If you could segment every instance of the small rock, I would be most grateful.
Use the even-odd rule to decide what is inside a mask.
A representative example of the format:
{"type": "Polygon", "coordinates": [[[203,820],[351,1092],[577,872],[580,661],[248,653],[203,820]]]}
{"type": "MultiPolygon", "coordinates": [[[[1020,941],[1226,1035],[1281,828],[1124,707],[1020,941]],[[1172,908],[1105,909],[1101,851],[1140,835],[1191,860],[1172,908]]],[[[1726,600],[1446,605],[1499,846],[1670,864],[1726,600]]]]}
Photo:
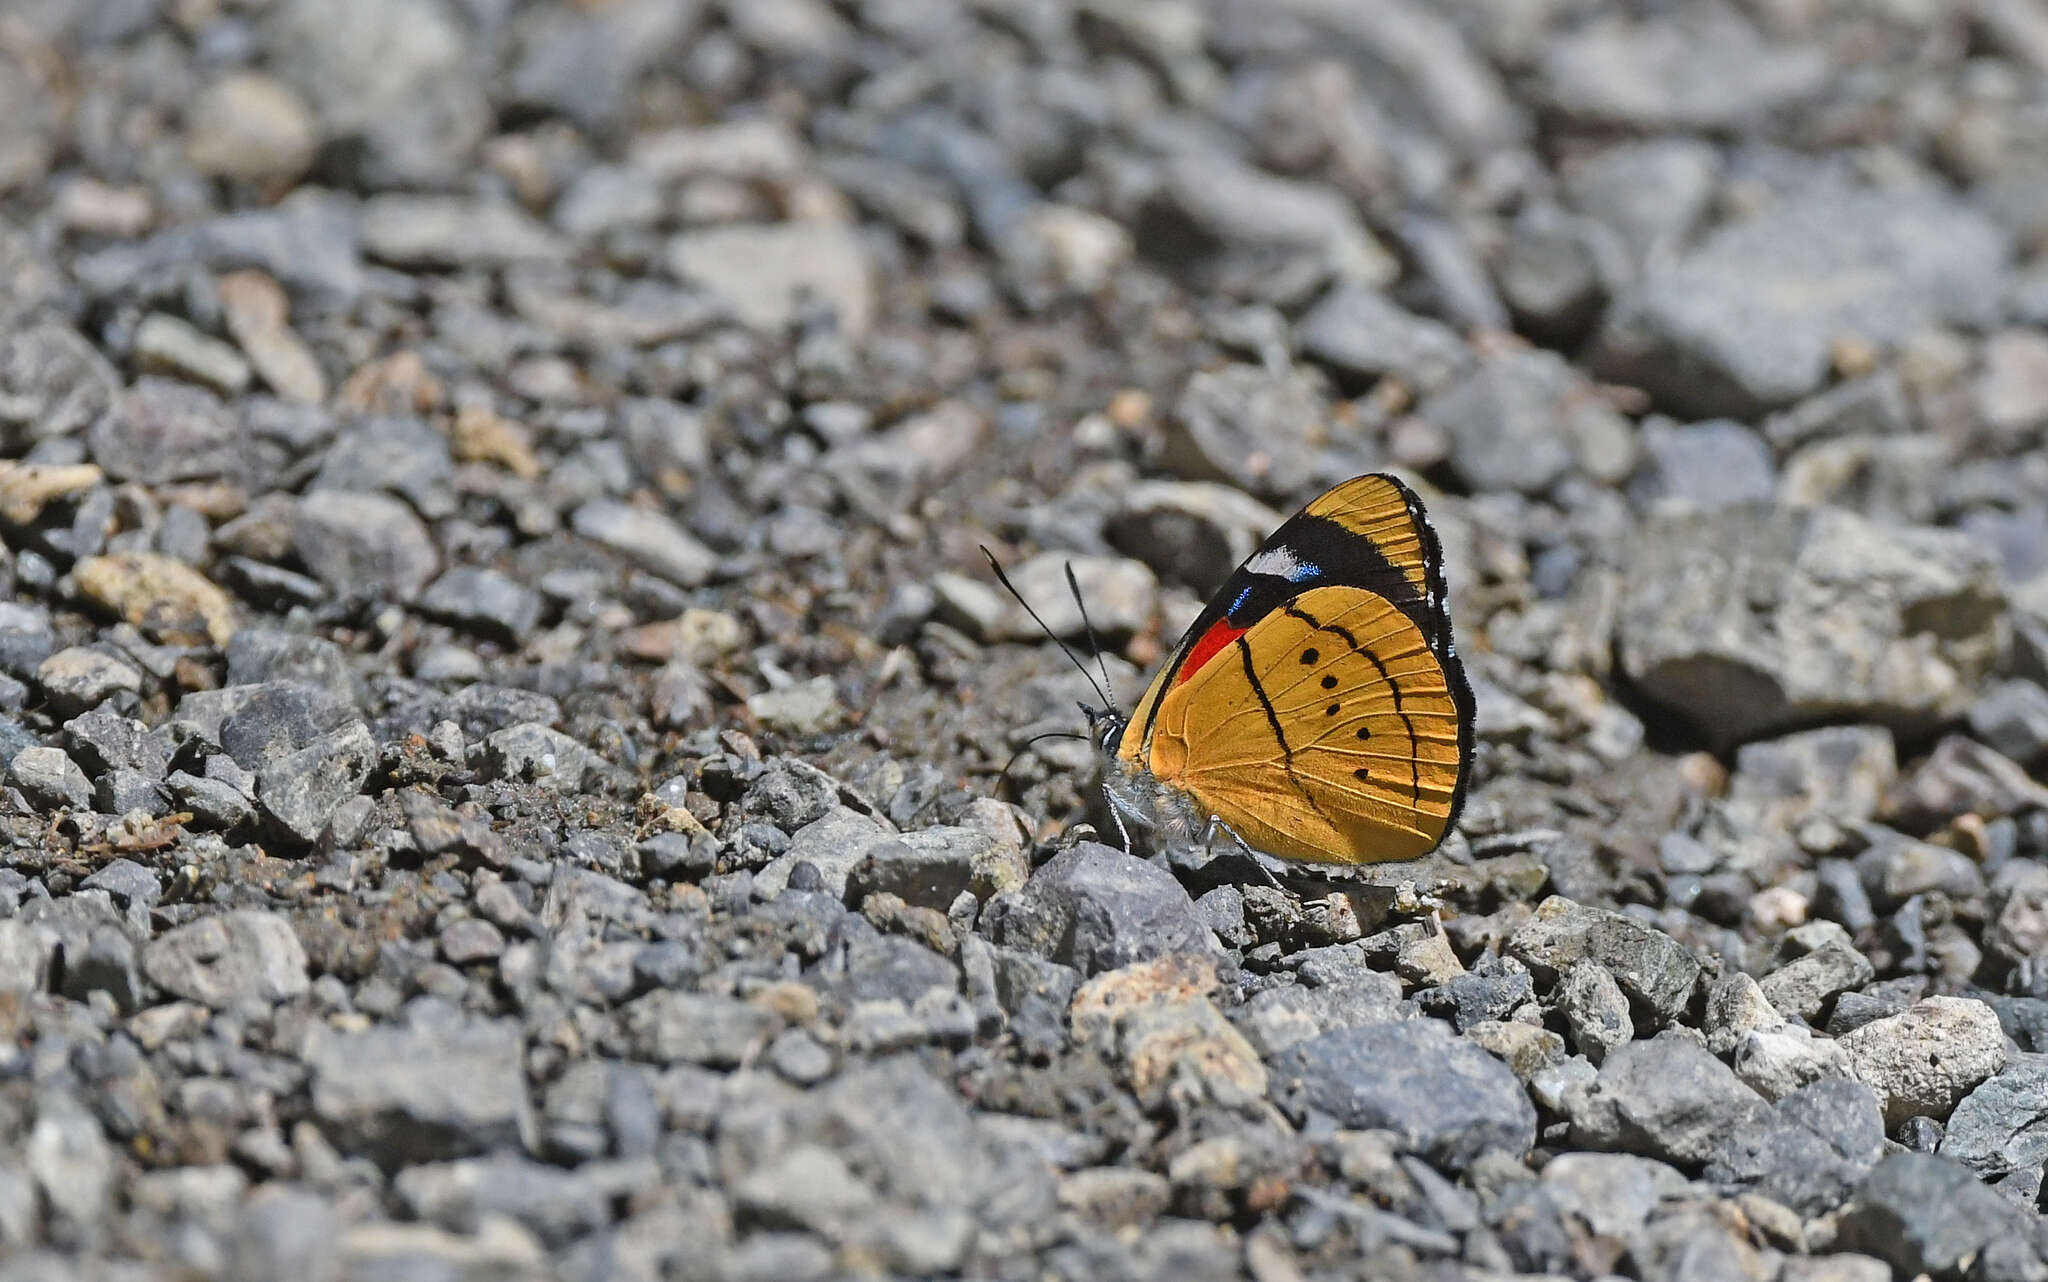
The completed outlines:
{"type": "Polygon", "coordinates": [[[524,643],[538,623],[543,606],[541,594],[503,574],[487,568],[457,567],[444,573],[423,591],[418,604],[421,611],[515,644],[524,643]]]}
{"type": "Polygon", "coordinates": [[[121,693],[135,694],[142,690],[142,673],[129,663],[99,649],[77,646],[58,651],[42,661],[35,670],[36,681],[59,713],[77,713],[89,710],[121,693]]]}
{"type": "Polygon", "coordinates": [[[91,786],[84,773],[62,749],[38,746],[24,749],[15,755],[7,768],[7,780],[34,804],[45,810],[64,808],[86,811],[91,805],[91,786]]]}
{"type": "Polygon", "coordinates": [[[257,799],[266,818],[291,840],[307,846],[317,841],[343,803],[357,795],[378,760],[378,749],[367,728],[360,722],[351,722],[264,767],[259,773],[257,799]]]}
{"type": "Polygon", "coordinates": [[[697,587],[710,579],[719,567],[719,558],[669,518],[655,511],[607,499],[594,499],[577,508],[570,520],[575,533],[614,551],[636,566],[682,587],[697,587]]]}
{"type": "Polygon", "coordinates": [[[838,697],[836,684],[831,676],[818,676],[810,680],[750,695],[747,701],[748,712],[769,729],[796,736],[813,736],[828,733],[844,724],[847,713],[838,697]]]}
{"type": "Polygon", "coordinates": [[[2024,767],[2034,766],[2048,755],[2048,690],[2033,681],[2016,679],[1991,683],[1969,709],[1968,718],[1972,734],[1996,752],[2024,767]]]}
{"type": "Polygon", "coordinates": [[[1939,1153],[1960,1162],[1987,1180],[2013,1173],[2039,1169],[2048,1155],[2048,1054],[2014,1054],[2005,1068],[1982,1082],[1958,1103],[1949,1118],[1939,1153]]]}
{"type": "Polygon", "coordinates": [[[524,1066],[524,1040],[516,1022],[454,1018],[397,1026],[383,1026],[356,1033],[336,1033],[315,1024],[303,1056],[311,1074],[311,1107],[333,1141],[371,1158],[387,1169],[521,1145],[521,1133],[530,1123],[524,1066]]]}
{"type": "Polygon", "coordinates": [[[1220,949],[1186,891],[1171,874],[1150,863],[1097,843],[1083,842],[1063,851],[1038,869],[1019,893],[999,897],[989,905],[991,939],[1074,966],[1087,976],[1176,952],[1220,954],[1220,949]]]}
{"type": "Polygon", "coordinates": [[[1151,567],[1160,576],[1202,591],[1214,591],[1282,520],[1281,515],[1231,486],[1210,482],[1178,481],[1139,481],[1122,491],[1120,511],[1108,520],[1104,534],[1117,549],[1151,567]]]}
{"type": "Polygon", "coordinates": [[[304,496],[294,508],[290,545],[298,558],[322,583],[341,596],[383,596],[411,602],[439,570],[439,554],[427,529],[409,506],[383,494],[319,489],[304,496]]]}
{"type": "Polygon", "coordinates": [[[1554,979],[1583,959],[1600,963],[1632,1001],[1642,1004],[1661,1024],[1677,1019],[1689,1002],[1702,970],[1697,959],[1675,939],[1622,914],[1579,904],[1560,896],[1551,896],[1538,905],[1535,915],[1512,935],[1505,950],[1542,978],[1554,979]]]}
{"type": "Polygon", "coordinates": [[[1489,1148],[1521,1155],[1534,1143],[1536,1118],[1533,1106],[1512,1072],[1497,1059],[1455,1038],[1446,1026],[1430,1019],[1344,1028],[1287,1048],[1276,1055],[1271,1074],[1275,1096],[1293,1110],[1328,1114],[1339,1126],[1394,1130],[1406,1146],[1436,1165],[1459,1171],[1489,1148]]]}
{"type": "Polygon", "coordinates": [[[167,640],[206,637],[216,645],[226,646],[238,628],[237,614],[229,595],[195,569],[172,558],[148,552],[86,557],[74,567],[73,576],[81,595],[151,634],[167,640]]]}
{"type": "Polygon", "coordinates": [[[1991,551],[1958,531],[1886,526],[1842,510],[1796,511],[1752,506],[1684,516],[1652,517],[1637,540],[1625,578],[1617,635],[1621,668],[1646,695],[1690,718],[1717,743],[1728,744],[1819,717],[1880,722],[1906,731],[1921,730],[1966,710],[1971,692],[1993,663],[2002,598],[1991,551]],[[1927,631],[1920,620],[1937,616],[1945,620],[1939,633],[1927,631]],[[1732,579],[1726,566],[1738,562],[1752,569],[1732,579]]]}
{"type": "Polygon", "coordinates": [[[1987,320],[2011,249],[2002,230],[1974,209],[1943,196],[1845,190],[1824,186],[1780,200],[1758,215],[1725,225],[1686,254],[1651,270],[1611,306],[1591,363],[1600,376],[1644,387],[1679,414],[1747,419],[1816,391],[1828,375],[1833,345],[1846,333],[1874,344],[1894,344],[1943,323],[1980,324],[1987,320]]]}
{"type": "Polygon", "coordinates": [[[204,89],[185,111],[185,146],[187,158],[200,173],[257,182],[294,179],[303,174],[313,161],[318,142],[317,122],[303,100],[288,84],[264,74],[242,73],[229,76],[204,89]]]}
{"type": "Polygon", "coordinates": [[[1807,1027],[1787,1023],[1746,1032],[1734,1046],[1731,1063],[1739,1079],[1768,1099],[1778,1100],[1813,1082],[1828,1077],[1854,1077],[1853,1063],[1838,1041],[1817,1036],[1807,1027]]]}
{"type": "Polygon", "coordinates": [[[1851,1058],[1857,1077],[1877,1092],[1883,1102],[1887,1127],[1894,1127],[1912,1115],[1946,1119],[1961,1097],[2004,1067],[2008,1053],[1996,1013],[1981,1001],[1937,995],[1924,999],[1900,1015],[1873,1020],[1838,1039],[1851,1058]]]}
{"type": "Polygon", "coordinates": [[[1686,132],[1736,128],[1815,93],[1826,83],[1829,61],[1820,47],[1769,43],[1733,10],[1680,11],[1641,23],[1616,17],[1586,25],[1552,43],[1542,65],[1542,92],[1554,108],[1582,124],[1618,125],[1640,132],[1686,132]]]}
{"type": "Polygon", "coordinates": [[[1632,1040],[1634,1029],[1627,998],[1608,970],[1595,961],[1583,960],[1573,964],[1559,980],[1552,999],[1565,1018],[1576,1050],[1598,1065],[1616,1048],[1632,1040]]]}
{"type": "Polygon", "coordinates": [[[253,371],[236,348],[207,335],[184,320],[162,313],[151,313],[135,330],[132,351],[138,369],[147,373],[166,374],[189,379],[230,397],[246,389],[253,371]]]}
{"type": "Polygon", "coordinates": [[[1348,375],[1366,380],[1392,374],[1423,393],[1439,390],[1470,363],[1470,353],[1456,333],[1438,322],[1407,312],[1376,290],[1357,283],[1338,285],[1302,318],[1296,327],[1295,340],[1303,353],[1348,375]]]}
{"type": "Polygon", "coordinates": [[[659,1064],[688,1063],[730,1070],[764,1049],[783,1024],[780,1018],[764,1007],[722,996],[657,990],[633,1000],[620,1010],[621,1029],[630,1055],[659,1064]]]}
{"type": "Polygon", "coordinates": [[[1836,1245],[1886,1259],[1902,1275],[1960,1276],[1973,1258],[1996,1237],[2027,1232],[2020,1210],[1957,1162],[1925,1154],[1900,1151],[1879,1162],[1838,1216],[1836,1245]]]}
{"type": "Polygon", "coordinates": [[[1725,1136],[1765,1124],[1770,1106],[1698,1042],[1674,1029],[1647,1040],[1631,1042],[1610,1053],[1590,1091],[1574,1102],[1568,1096],[1574,1141],[1592,1148],[1637,1152],[1691,1168],[1710,1159],[1725,1136]]]}
{"type": "Polygon", "coordinates": [[[756,329],[780,333],[795,318],[798,299],[805,296],[832,306],[841,333],[856,338],[868,330],[877,306],[873,268],[866,248],[853,230],[834,223],[795,223],[778,225],[718,227],[687,232],[675,238],[669,246],[669,267],[677,276],[703,284],[728,304],[742,323],[756,329]]]}
{"type": "Polygon", "coordinates": [[[1771,972],[1759,982],[1762,993],[1780,1013],[1816,1024],[1822,1022],[1822,1013],[1834,997],[1846,990],[1862,987],[1874,978],[1874,969],[1868,959],[1843,940],[1832,940],[1771,972]]]}
{"type": "Polygon", "coordinates": [[[1811,1083],[1777,1101],[1769,1120],[1721,1135],[1703,1175],[1708,1180],[1744,1184],[1808,1217],[1831,1211],[1866,1177],[1887,1149],[1876,1096],[1859,1083],[1836,1078],[1811,1083]]]}
{"type": "Polygon", "coordinates": [[[1709,510],[1772,499],[1775,489],[1775,469],[1770,447],[1758,432],[1733,420],[1722,419],[1686,425],[1654,424],[1640,435],[1641,459],[1627,486],[1630,498],[1643,508],[1667,512],[1709,510]]]}
{"type": "Polygon", "coordinates": [[[277,1003],[305,994],[310,988],[305,952],[287,920],[275,913],[239,909],[205,917],[169,931],[150,943],[143,955],[143,971],[153,983],[182,998],[226,1009],[248,1002],[277,1003]]]}
{"type": "Polygon", "coordinates": [[[1171,415],[1164,463],[1182,477],[1234,485],[1266,498],[1288,496],[1304,488],[1313,478],[1325,409],[1311,382],[1296,374],[1276,375],[1258,366],[1238,364],[1192,374],[1171,415]]]}
{"type": "MultiPolygon", "coordinates": [[[[1066,579],[1067,568],[1071,567],[1099,639],[1111,645],[1142,631],[1151,623],[1157,606],[1158,584],[1143,562],[1122,558],[1043,553],[1027,560],[1010,572],[1013,584],[1056,637],[1075,642],[1085,637],[1084,619],[1066,579]]],[[[1019,605],[1008,599],[993,631],[977,634],[984,641],[1031,640],[1044,636],[1037,622],[1019,605]]]]}
{"type": "Polygon", "coordinates": [[[364,205],[360,225],[363,250],[367,255],[401,268],[439,268],[559,262],[566,254],[564,244],[548,229],[506,201],[476,201],[460,197],[393,193],[376,196],[364,205]]]}
{"type": "Polygon", "coordinates": [[[1112,1230],[1130,1230],[1148,1225],[1167,1209],[1172,1189],[1165,1177],[1149,1171],[1120,1167],[1097,1167],[1069,1173],[1060,1179],[1057,1194],[1058,1203],[1065,1209],[1112,1230]]]}
{"type": "Polygon", "coordinates": [[[1465,378],[1424,401],[1415,412],[1420,418],[1445,428],[1452,441],[1450,464],[1473,490],[1541,493],[1573,467],[1569,419],[1595,409],[1579,377],[1555,353],[1533,350],[1490,359],[1465,378]]]}

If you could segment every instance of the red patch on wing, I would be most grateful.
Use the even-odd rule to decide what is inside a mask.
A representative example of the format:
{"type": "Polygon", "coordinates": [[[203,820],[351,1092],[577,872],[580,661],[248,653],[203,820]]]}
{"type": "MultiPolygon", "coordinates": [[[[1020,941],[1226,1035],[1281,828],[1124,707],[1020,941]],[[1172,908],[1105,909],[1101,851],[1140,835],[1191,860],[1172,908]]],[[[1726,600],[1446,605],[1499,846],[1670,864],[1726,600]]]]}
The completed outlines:
{"type": "Polygon", "coordinates": [[[1176,686],[1187,681],[1221,650],[1243,635],[1249,629],[1233,627],[1226,617],[1215,622],[1191,647],[1174,680],[1176,686]]]}

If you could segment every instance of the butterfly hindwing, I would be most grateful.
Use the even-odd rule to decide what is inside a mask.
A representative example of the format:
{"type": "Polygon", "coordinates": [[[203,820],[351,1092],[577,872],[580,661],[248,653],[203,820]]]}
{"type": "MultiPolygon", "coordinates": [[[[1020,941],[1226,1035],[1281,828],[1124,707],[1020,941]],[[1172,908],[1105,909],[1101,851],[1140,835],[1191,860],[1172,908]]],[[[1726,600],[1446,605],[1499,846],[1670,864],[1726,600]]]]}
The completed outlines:
{"type": "Polygon", "coordinates": [[[1370,474],[1336,486],[1286,522],[1239,568],[1189,629],[1137,705],[1118,749],[1122,758],[1188,793],[1254,845],[1289,859],[1364,862],[1417,857],[1435,846],[1456,819],[1472,751],[1472,697],[1451,637],[1439,546],[1415,495],[1394,478],[1370,474]]]}
{"type": "Polygon", "coordinates": [[[1350,863],[1419,857],[1438,844],[1451,822],[1463,779],[1462,715],[1442,664],[1415,623],[1377,594],[1353,587],[1314,588],[1257,623],[1224,656],[1166,695],[1154,739],[1154,765],[1255,846],[1294,860],[1350,863]]]}

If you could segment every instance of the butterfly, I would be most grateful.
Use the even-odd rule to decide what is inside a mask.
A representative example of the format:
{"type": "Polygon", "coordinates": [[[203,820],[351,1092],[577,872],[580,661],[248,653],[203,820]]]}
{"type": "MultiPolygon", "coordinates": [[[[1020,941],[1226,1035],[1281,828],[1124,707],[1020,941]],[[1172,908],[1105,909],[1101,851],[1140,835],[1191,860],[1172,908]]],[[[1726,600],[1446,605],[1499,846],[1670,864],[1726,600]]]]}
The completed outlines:
{"type": "Polygon", "coordinates": [[[1207,841],[1221,827],[1256,850],[1287,860],[1326,865],[1419,859],[1451,831],[1464,800],[1473,754],[1474,698],[1453,640],[1439,542],[1414,491],[1392,476],[1368,473],[1333,487],[1284,523],[1238,567],[1184,634],[1132,710],[1088,709],[1104,764],[1105,791],[1113,813],[1179,842],[1207,841]]]}

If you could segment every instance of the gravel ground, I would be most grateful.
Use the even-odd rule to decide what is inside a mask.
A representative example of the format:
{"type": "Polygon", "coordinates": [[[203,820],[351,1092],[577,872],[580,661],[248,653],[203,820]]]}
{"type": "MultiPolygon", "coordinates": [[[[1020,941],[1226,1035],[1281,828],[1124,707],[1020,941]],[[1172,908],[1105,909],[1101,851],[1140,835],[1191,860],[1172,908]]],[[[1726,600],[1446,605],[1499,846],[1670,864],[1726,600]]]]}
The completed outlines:
{"type": "Polygon", "coordinates": [[[2048,785],[2048,233],[2048,5],[2038,0],[1029,0],[6,0],[0,19],[0,1134],[0,1278],[810,1280],[849,1277],[1298,1282],[1526,1275],[1797,1282],[2048,1279],[2048,785]],[[1140,859],[1098,844],[1092,751],[1029,735],[1077,728],[1085,684],[992,584],[975,548],[992,545],[1063,634],[1062,564],[1073,561],[1127,697],[1237,557],[1324,484],[1378,467],[1412,478],[1437,519],[1479,707],[1480,756],[1461,831],[1432,859],[1341,890],[1281,891],[1183,853],[1140,859]],[[1409,912],[1401,881],[1443,884],[1443,930],[1409,912]]]}

